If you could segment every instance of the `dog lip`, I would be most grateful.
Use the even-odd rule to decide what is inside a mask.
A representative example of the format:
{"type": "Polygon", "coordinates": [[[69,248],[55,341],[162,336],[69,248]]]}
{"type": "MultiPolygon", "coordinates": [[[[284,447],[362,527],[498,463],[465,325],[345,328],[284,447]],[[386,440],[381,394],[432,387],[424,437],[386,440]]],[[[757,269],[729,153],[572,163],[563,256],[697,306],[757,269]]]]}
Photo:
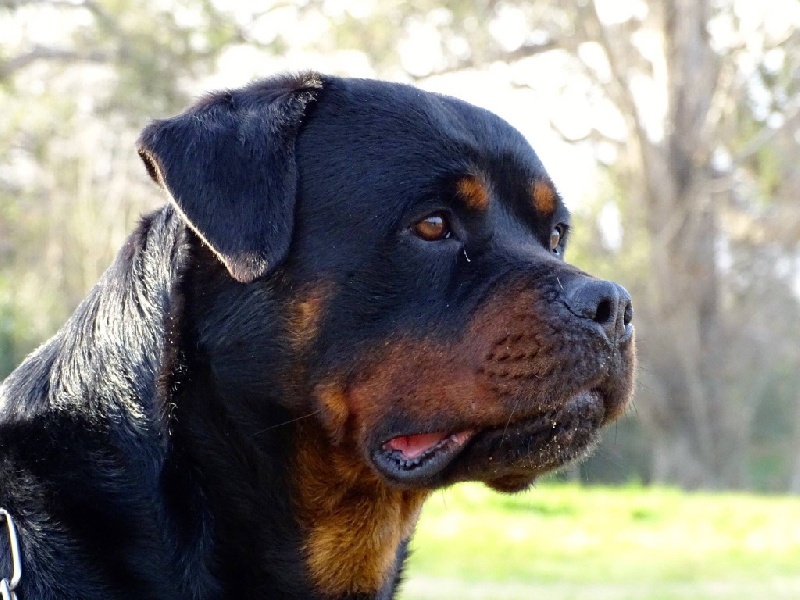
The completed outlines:
{"type": "Polygon", "coordinates": [[[459,454],[475,434],[474,430],[464,430],[449,434],[443,432],[399,435],[380,445],[379,449],[372,453],[373,462],[384,475],[401,483],[417,483],[437,474],[459,454]]]}

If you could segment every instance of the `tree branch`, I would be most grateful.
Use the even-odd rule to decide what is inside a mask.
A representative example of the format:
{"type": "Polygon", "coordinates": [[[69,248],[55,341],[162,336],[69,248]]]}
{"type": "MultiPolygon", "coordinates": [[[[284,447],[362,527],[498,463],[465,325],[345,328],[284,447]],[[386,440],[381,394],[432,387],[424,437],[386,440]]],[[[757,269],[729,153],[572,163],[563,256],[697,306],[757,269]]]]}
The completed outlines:
{"type": "MultiPolygon", "coordinates": [[[[28,52],[0,62],[0,79],[8,79],[16,73],[34,63],[42,61],[65,62],[69,63],[84,62],[104,63],[109,62],[114,58],[108,52],[94,51],[81,52],[73,49],[36,45],[28,52]]],[[[119,37],[124,44],[125,37],[112,16],[95,0],[82,0],[78,1],[64,0],[0,0],[0,6],[6,6],[12,9],[18,9],[24,6],[53,7],[60,9],[84,9],[89,11],[94,17],[102,28],[119,37]]]]}
{"type": "Polygon", "coordinates": [[[17,72],[27,67],[36,62],[45,60],[57,62],[90,62],[101,63],[108,62],[112,59],[108,54],[96,51],[87,53],[81,53],[70,49],[36,46],[30,51],[0,63],[0,79],[8,79],[17,72]]]}
{"type": "Polygon", "coordinates": [[[558,49],[562,46],[552,39],[541,43],[524,44],[512,51],[504,51],[497,49],[488,55],[480,56],[473,55],[459,60],[441,69],[432,71],[424,75],[417,75],[406,72],[413,81],[423,81],[429,78],[476,67],[498,61],[512,62],[558,49]]]}
{"type": "Polygon", "coordinates": [[[596,3],[592,1],[585,11],[584,18],[577,19],[587,41],[596,41],[602,48],[609,66],[612,78],[610,91],[608,84],[602,87],[606,92],[612,102],[626,119],[631,129],[645,146],[648,142],[643,122],[630,91],[630,86],[626,76],[624,66],[620,64],[621,60],[613,47],[607,28],[602,22],[597,11],[596,3]]]}

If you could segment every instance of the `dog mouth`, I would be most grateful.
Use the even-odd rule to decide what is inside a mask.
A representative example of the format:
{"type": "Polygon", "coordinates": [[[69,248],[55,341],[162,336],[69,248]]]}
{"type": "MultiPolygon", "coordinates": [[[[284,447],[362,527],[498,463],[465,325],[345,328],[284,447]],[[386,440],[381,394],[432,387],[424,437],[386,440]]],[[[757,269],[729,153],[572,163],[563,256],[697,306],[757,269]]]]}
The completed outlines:
{"type": "Polygon", "coordinates": [[[395,483],[411,486],[436,487],[462,481],[481,481],[499,491],[518,491],[527,487],[539,476],[586,455],[595,442],[606,412],[604,395],[600,390],[594,389],[573,395],[561,408],[501,426],[478,427],[450,432],[445,431],[398,435],[382,443],[372,454],[374,464],[382,474],[395,483]]]}
{"type": "Polygon", "coordinates": [[[465,430],[453,433],[441,432],[424,433],[395,436],[384,443],[373,455],[373,459],[380,470],[393,479],[409,483],[425,479],[438,472],[453,460],[474,435],[474,431],[465,430]]]}

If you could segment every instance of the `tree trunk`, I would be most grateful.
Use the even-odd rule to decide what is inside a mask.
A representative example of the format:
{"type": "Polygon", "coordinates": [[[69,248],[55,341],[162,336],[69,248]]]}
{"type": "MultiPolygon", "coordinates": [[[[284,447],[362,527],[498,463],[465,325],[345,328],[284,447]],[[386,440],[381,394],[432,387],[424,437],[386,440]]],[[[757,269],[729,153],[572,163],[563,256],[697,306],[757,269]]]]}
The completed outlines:
{"type": "Polygon", "coordinates": [[[710,46],[706,25],[710,14],[707,0],[675,0],[665,3],[663,16],[669,104],[664,139],[655,142],[639,137],[646,181],[647,225],[652,238],[649,321],[642,328],[664,396],[653,400],[652,406],[642,407],[654,441],[653,480],[692,488],[700,486],[725,487],[742,485],[740,449],[746,446],[747,425],[741,421],[744,414],[728,404],[722,395],[720,323],[717,259],[717,206],[707,183],[712,142],[706,138],[706,120],[718,73],[718,58],[710,46]]]}

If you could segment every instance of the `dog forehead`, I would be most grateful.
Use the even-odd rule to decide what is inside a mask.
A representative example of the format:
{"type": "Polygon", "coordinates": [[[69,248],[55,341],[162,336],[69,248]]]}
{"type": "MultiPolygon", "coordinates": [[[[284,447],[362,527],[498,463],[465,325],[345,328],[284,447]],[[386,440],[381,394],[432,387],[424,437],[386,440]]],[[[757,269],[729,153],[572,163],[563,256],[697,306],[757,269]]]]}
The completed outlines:
{"type": "Polygon", "coordinates": [[[374,197],[401,196],[407,192],[409,201],[442,178],[484,172],[492,179],[492,171],[501,169],[505,178],[513,171],[513,177],[529,185],[545,172],[539,158],[523,136],[507,122],[491,112],[451,97],[425,91],[403,84],[362,79],[327,78],[323,85],[324,91],[302,130],[297,142],[297,157],[301,188],[310,193],[357,195],[361,189],[374,197]]]}
{"type": "Polygon", "coordinates": [[[359,134],[365,134],[369,129],[379,134],[406,134],[414,140],[431,134],[488,148],[495,142],[501,142],[507,145],[517,142],[527,146],[523,137],[505,121],[490,111],[453,97],[424,90],[402,83],[365,79],[328,78],[325,82],[317,111],[331,124],[338,122],[347,127],[356,127],[359,134]]]}

